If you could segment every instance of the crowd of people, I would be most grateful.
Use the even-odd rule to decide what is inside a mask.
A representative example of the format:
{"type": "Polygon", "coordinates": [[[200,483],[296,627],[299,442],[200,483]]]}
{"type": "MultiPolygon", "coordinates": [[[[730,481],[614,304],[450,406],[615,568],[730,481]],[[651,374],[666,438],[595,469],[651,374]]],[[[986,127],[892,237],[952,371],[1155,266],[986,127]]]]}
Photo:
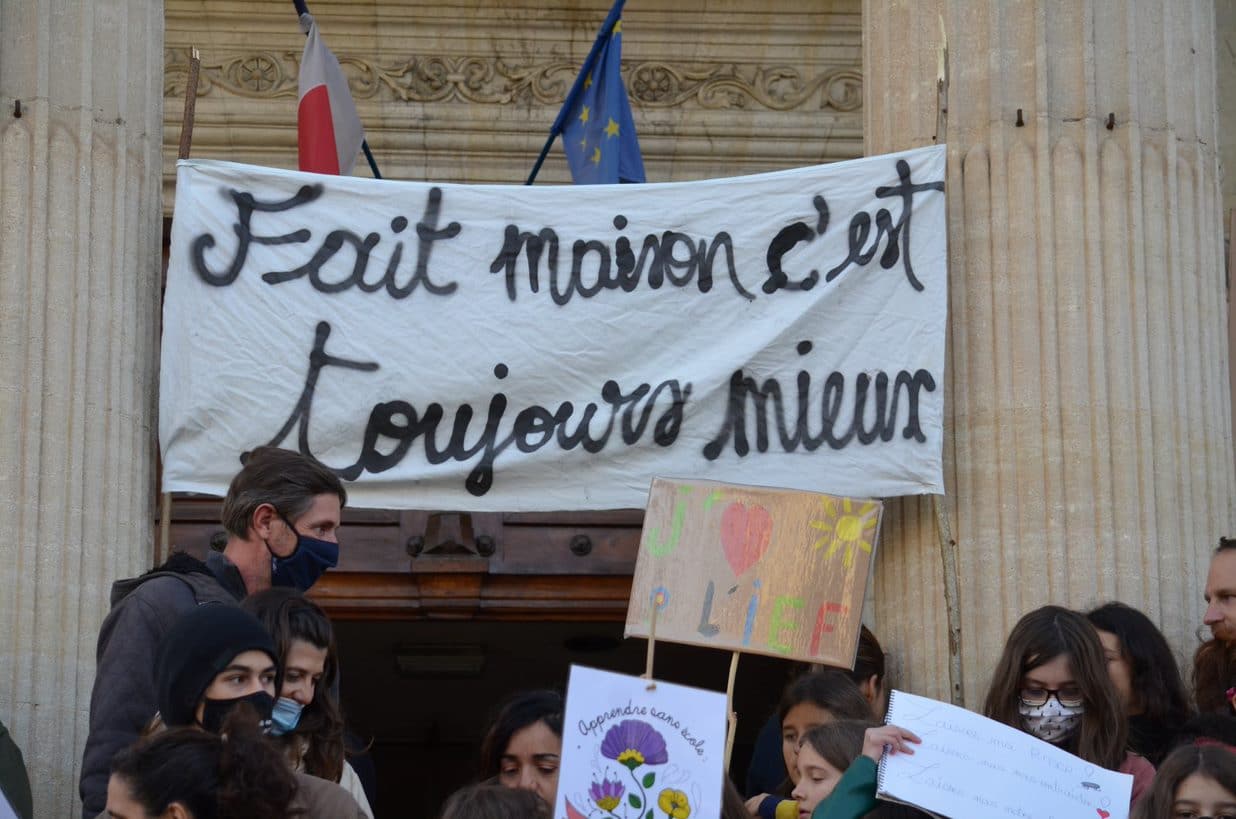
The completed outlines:
{"type": "MultiPolygon", "coordinates": [[[[347,492],[329,468],[295,452],[265,447],[254,451],[232,482],[222,508],[228,543],[203,562],[181,553],[139,578],[117,582],[98,643],[98,664],[80,784],[84,818],[183,819],[313,817],[372,819],[373,774],[345,726],[338,698],[339,665],[331,621],[304,593],[338,558],[337,534],[347,492]]],[[[1064,749],[1091,764],[1131,775],[1134,819],[1236,818],[1236,540],[1222,539],[1210,562],[1203,622],[1212,634],[1195,653],[1189,688],[1163,635],[1145,614],[1116,601],[1084,613],[1048,605],[1023,615],[1009,634],[982,703],[982,714],[1064,749]]],[[[890,690],[883,651],[874,633],[863,627],[854,669],[807,668],[784,689],[778,709],[757,736],[742,792],[727,778],[721,815],[725,819],[847,819],[928,815],[911,807],[877,799],[877,769],[883,754],[913,754],[920,737],[895,725],[883,724],[890,690]]],[[[441,819],[549,819],[556,801],[565,705],[560,691],[517,692],[498,708],[480,749],[476,783],[453,794],[442,807],[441,819]]],[[[21,819],[31,816],[31,798],[19,753],[0,725],[0,791],[21,819]]]]}

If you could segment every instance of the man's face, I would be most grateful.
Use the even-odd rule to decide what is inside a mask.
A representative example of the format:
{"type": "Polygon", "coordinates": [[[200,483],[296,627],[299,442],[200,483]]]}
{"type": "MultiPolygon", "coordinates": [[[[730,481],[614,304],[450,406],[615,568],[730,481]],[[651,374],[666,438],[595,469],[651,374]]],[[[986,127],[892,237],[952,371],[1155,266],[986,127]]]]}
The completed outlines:
{"type": "Polygon", "coordinates": [[[1236,642],[1236,549],[1228,549],[1215,554],[1211,562],[1205,590],[1205,599],[1208,605],[1203,621],[1211,630],[1214,637],[1224,642],[1236,642]]]}
{"type": "Polygon", "coordinates": [[[270,544],[271,552],[280,557],[288,557],[295,551],[297,533],[317,539],[338,544],[338,530],[341,520],[341,506],[339,497],[331,492],[314,496],[307,510],[292,522],[294,530],[275,522],[272,528],[276,530],[270,544]]]}

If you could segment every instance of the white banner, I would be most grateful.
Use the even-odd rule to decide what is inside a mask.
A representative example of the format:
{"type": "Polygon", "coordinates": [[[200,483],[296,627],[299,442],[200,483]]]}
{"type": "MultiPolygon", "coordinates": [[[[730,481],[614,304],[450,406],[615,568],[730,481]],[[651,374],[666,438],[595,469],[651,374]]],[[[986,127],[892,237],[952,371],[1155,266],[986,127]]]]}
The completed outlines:
{"type": "Polygon", "coordinates": [[[941,446],[946,305],[945,148],[934,148],[748,177],[665,184],[554,187],[440,185],[317,175],[201,160],[180,161],[165,303],[160,396],[163,490],[223,494],[244,452],[268,443],[313,453],[347,479],[354,506],[499,511],[643,507],[651,477],[661,475],[876,497],[942,492],[941,446]]]}

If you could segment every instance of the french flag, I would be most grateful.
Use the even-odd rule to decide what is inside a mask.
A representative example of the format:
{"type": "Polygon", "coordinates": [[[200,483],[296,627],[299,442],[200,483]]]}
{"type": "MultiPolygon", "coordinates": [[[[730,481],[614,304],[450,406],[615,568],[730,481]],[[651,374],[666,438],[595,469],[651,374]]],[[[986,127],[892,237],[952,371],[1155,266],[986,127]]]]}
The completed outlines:
{"type": "Polygon", "coordinates": [[[321,40],[316,22],[310,14],[301,14],[300,23],[307,36],[299,72],[298,139],[299,170],[334,175],[351,172],[364,138],[364,131],[346,79],[335,56],[321,40]]]}

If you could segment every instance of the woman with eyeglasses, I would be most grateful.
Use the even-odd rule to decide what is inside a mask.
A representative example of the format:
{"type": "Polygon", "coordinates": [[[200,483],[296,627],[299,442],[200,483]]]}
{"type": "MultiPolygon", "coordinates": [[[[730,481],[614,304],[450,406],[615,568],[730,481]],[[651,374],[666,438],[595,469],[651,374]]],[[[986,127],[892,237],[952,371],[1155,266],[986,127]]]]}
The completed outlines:
{"type": "Polygon", "coordinates": [[[1236,755],[1228,748],[1218,745],[1190,745],[1178,747],[1165,758],[1157,773],[1154,784],[1133,814],[1134,819],[1236,819],[1236,755]]]}
{"type": "Polygon", "coordinates": [[[1127,750],[1128,730],[1121,703],[1108,671],[1104,653],[1095,628],[1080,614],[1058,606],[1046,606],[1024,615],[1012,629],[992,679],[982,712],[988,717],[1022,730],[1059,747],[1095,765],[1133,775],[1133,802],[1137,802],[1154,779],[1154,768],[1145,759],[1127,750]]]}

